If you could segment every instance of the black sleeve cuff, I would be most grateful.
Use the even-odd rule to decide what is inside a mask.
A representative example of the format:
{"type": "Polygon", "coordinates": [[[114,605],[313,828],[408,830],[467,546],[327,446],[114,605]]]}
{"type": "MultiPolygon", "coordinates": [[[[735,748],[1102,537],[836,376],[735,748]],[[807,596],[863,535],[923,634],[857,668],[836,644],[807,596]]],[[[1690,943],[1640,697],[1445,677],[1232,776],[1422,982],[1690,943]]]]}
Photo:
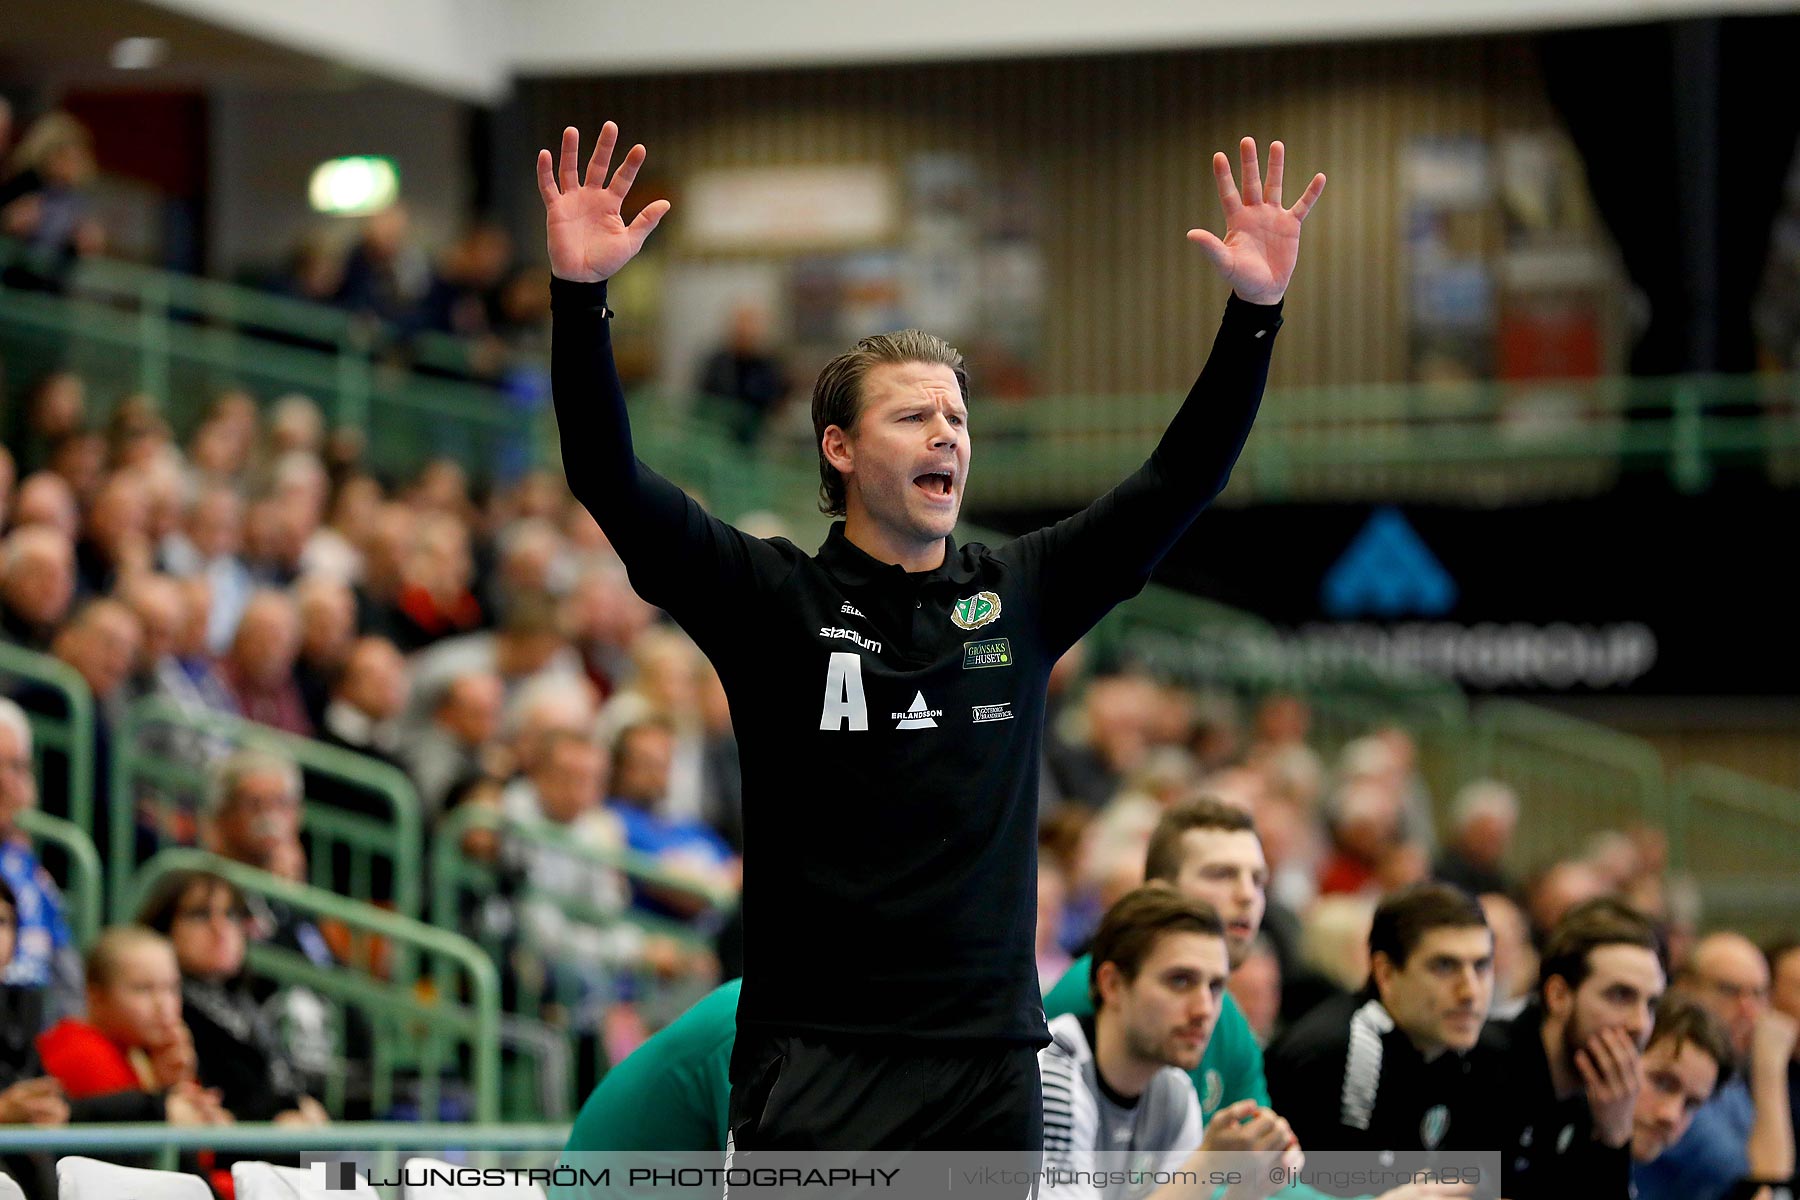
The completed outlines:
{"type": "Polygon", "coordinates": [[[1254,336],[1265,336],[1278,330],[1283,323],[1282,311],[1285,300],[1269,305],[1258,305],[1243,300],[1233,292],[1229,295],[1220,329],[1236,332],[1246,332],[1254,336]]]}
{"type": "Polygon", "coordinates": [[[592,282],[581,282],[571,281],[552,276],[551,281],[552,310],[573,311],[583,309],[601,310],[604,314],[610,316],[611,312],[606,306],[606,281],[592,282]]]}

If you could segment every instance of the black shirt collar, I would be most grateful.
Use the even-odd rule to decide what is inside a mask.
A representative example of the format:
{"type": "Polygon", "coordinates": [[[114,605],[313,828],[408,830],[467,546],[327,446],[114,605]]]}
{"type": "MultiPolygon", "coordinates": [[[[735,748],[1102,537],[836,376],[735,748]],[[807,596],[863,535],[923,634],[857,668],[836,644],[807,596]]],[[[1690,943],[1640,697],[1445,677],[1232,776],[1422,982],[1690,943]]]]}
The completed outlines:
{"type": "Polygon", "coordinates": [[[834,578],[849,586],[880,586],[895,587],[907,584],[916,587],[939,581],[948,581],[960,585],[973,581],[976,575],[971,556],[966,550],[959,550],[953,536],[946,535],[944,561],[940,566],[927,572],[907,573],[900,565],[880,562],[851,543],[845,535],[845,521],[833,522],[826,539],[815,558],[834,578]]]}

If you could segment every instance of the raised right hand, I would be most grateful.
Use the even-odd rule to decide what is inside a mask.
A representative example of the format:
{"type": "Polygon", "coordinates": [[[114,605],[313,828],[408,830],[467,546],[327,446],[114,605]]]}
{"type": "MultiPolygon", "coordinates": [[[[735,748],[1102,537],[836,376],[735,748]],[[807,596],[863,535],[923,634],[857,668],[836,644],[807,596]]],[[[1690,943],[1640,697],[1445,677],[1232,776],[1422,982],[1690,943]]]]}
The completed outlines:
{"type": "Polygon", "coordinates": [[[610,120],[603,125],[583,181],[578,171],[580,135],[574,127],[564,129],[556,173],[552,172],[552,155],[541,149],[537,162],[538,185],[546,208],[547,241],[552,272],[556,277],[575,282],[597,282],[609,278],[633,258],[671,205],[664,199],[648,204],[628,226],[622,218],[622,205],[648,153],[642,145],[633,145],[608,184],[605,178],[617,140],[618,127],[610,120]]]}

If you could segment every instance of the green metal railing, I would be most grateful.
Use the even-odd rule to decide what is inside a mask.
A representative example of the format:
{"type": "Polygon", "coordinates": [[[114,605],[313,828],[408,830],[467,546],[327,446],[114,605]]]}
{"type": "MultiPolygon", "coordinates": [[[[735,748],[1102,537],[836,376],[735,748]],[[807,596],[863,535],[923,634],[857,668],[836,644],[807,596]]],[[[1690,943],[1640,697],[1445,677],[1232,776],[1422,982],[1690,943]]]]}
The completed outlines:
{"type": "Polygon", "coordinates": [[[67,784],[66,802],[61,814],[81,830],[92,830],[94,822],[95,717],[92,695],[81,676],[61,660],[0,641],[0,679],[43,689],[59,698],[64,713],[61,717],[28,711],[33,733],[35,767],[38,779],[44,779],[45,752],[54,752],[64,759],[67,784]]]}
{"type": "MultiPolygon", "coordinates": [[[[463,845],[470,833],[485,832],[497,836],[503,858],[543,848],[575,860],[594,872],[615,871],[627,881],[698,900],[707,912],[724,914],[736,903],[736,893],[716,890],[660,868],[653,860],[629,851],[612,851],[572,844],[565,829],[552,824],[513,821],[490,807],[465,804],[447,815],[433,837],[431,864],[432,893],[431,920],[440,929],[458,929],[463,920],[464,905],[501,892],[501,868],[468,856],[463,845]]],[[[539,1022],[548,1004],[571,1010],[580,998],[576,984],[565,978],[554,991],[544,987],[544,950],[516,945],[505,933],[479,925],[464,932],[485,948],[495,963],[513,962],[515,991],[511,1014],[523,1022],[539,1022]]],[[[640,912],[602,912],[580,902],[533,888],[528,873],[522,889],[508,899],[516,913],[523,904],[547,903],[570,920],[595,929],[633,928],[695,950],[710,948],[710,940],[687,923],[640,912]]],[[[612,983],[628,982],[649,1018],[671,1018],[696,997],[685,989],[666,985],[643,962],[610,964],[606,969],[612,983]]],[[[515,1049],[520,1051],[517,1074],[505,1084],[509,1097],[526,1097],[541,1090],[544,1054],[515,1038],[515,1049]]],[[[582,1030],[557,1028],[563,1054],[572,1062],[580,1047],[582,1030]]],[[[600,1038],[589,1038],[589,1047],[596,1056],[605,1054],[600,1038]]],[[[607,1064],[596,1060],[596,1072],[607,1064]]],[[[577,1106],[583,1097],[569,1097],[577,1106]]]]}
{"type": "Polygon", "coordinates": [[[393,767],[356,753],[223,714],[189,712],[162,699],[150,698],[133,704],[110,742],[109,799],[112,815],[109,854],[113,911],[120,916],[132,863],[135,814],[139,804],[174,806],[198,812],[210,782],[208,769],[168,752],[163,741],[148,735],[159,726],[223,740],[234,746],[268,749],[290,758],[312,779],[326,779],[360,793],[380,806],[377,815],[335,808],[312,795],[302,807],[301,826],[310,842],[309,871],[314,886],[329,888],[341,862],[348,861],[353,899],[369,900],[377,861],[390,868],[393,907],[404,916],[418,916],[422,910],[423,827],[419,799],[409,777],[393,767]]]}
{"type": "MultiPolygon", "coordinates": [[[[0,346],[13,376],[25,380],[53,369],[74,369],[88,381],[91,395],[110,399],[129,392],[148,392],[178,429],[190,428],[213,395],[240,387],[264,399],[296,391],[318,400],[332,423],[364,432],[370,465],[389,470],[411,469],[434,455],[493,462],[502,454],[531,463],[543,459],[545,427],[524,420],[493,385],[415,372],[393,357],[389,336],[367,321],[330,307],[261,293],[252,289],[115,262],[94,259],[80,264],[64,297],[0,287],[0,346]]],[[[0,242],[0,266],[17,250],[0,242]]]]}
{"type": "MultiPolygon", "coordinates": [[[[372,1029],[371,1106],[376,1113],[392,1110],[402,1073],[416,1074],[421,1121],[436,1122],[447,1071],[460,1073],[466,1068],[477,1122],[495,1122],[500,1116],[500,984],[490,957],[466,938],[410,918],[300,884],[201,851],[176,848],[159,852],[137,872],[124,899],[133,909],[157,879],[170,872],[194,870],[219,874],[244,893],[283,904],[299,915],[337,923],[395,946],[397,956],[422,963],[435,991],[410,978],[389,981],[339,965],[319,966],[298,953],[266,944],[251,944],[248,971],[282,985],[306,987],[344,1012],[358,1010],[372,1029]]],[[[343,1086],[341,1079],[323,1101],[335,1112],[342,1112],[343,1086]]]]}
{"type": "Polygon", "coordinates": [[[1800,791],[1780,787],[1715,766],[1695,765],[1678,770],[1672,778],[1671,818],[1667,828],[1672,868],[1691,875],[1701,886],[1708,924],[1772,933],[1792,930],[1795,914],[1800,912],[1800,873],[1795,870],[1795,854],[1800,848],[1800,791]]]}
{"type": "Polygon", "coordinates": [[[73,823],[36,810],[26,810],[17,816],[16,823],[36,844],[40,851],[46,846],[53,846],[62,854],[67,865],[67,884],[65,889],[70,925],[79,945],[85,949],[96,937],[103,923],[103,878],[99,856],[91,838],[73,823]]]}
{"type": "Polygon", "coordinates": [[[1513,850],[1518,861],[1535,865],[1578,852],[1590,835],[1645,823],[1664,824],[1671,818],[1661,756],[1650,744],[1606,727],[1519,702],[1490,700],[1477,709],[1467,778],[1494,778],[1514,787],[1524,807],[1513,850]]]}

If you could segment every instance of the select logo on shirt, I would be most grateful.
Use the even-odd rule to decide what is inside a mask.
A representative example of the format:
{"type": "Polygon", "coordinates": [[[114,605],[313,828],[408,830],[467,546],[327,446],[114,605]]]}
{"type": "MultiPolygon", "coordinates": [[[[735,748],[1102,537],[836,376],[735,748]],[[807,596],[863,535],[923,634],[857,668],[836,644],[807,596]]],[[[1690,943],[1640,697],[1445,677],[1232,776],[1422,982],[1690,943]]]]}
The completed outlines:
{"type": "Polygon", "coordinates": [[[974,596],[958,600],[952,608],[951,619],[955,625],[966,630],[974,630],[997,620],[1001,613],[1001,598],[993,591],[981,591],[974,596]]]}
{"type": "Polygon", "coordinates": [[[964,643],[964,669],[976,669],[1012,666],[1009,639],[999,638],[973,642],[964,643]]]}
{"type": "Polygon", "coordinates": [[[973,724],[989,723],[1012,720],[1014,715],[1010,710],[1010,701],[996,704],[971,706],[973,724]]]}
{"type": "Polygon", "coordinates": [[[909,710],[905,712],[890,713],[890,718],[897,722],[896,729],[900,730],[913,729],[938,728],[936,719],[944,715],[942,710],[929,708],[924,700],[921,692],[917,692],[909,710]]]}

